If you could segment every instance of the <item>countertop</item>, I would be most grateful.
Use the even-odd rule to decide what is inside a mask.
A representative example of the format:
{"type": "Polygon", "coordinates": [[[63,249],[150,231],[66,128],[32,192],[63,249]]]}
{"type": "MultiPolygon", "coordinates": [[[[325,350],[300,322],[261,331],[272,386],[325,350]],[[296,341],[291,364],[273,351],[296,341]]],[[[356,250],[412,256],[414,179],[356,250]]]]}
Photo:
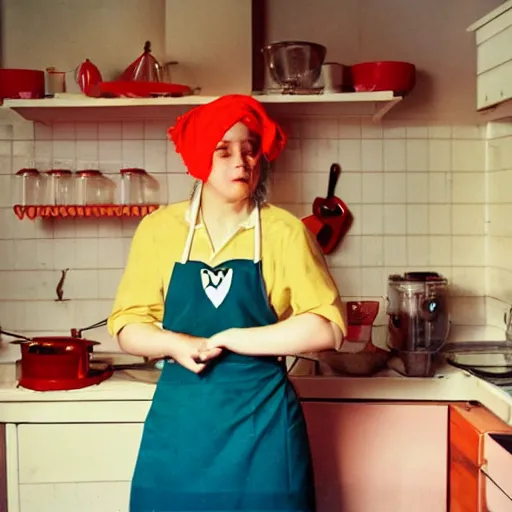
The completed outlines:
{"type": "MultiPolygon", "coordinates": [[[[14,363],[0,364],[0,422],[49,422],[74,421],[97,422],[128,421],[143,422],[149,408],[155,388],[154,384],[138,381],[125,372],[119,371],[101,384],[78,390],[64,391],[38,392],[18,387],[14,363]]],[[[475,401],[481,403],[508,424],[512,425],[512,397],[501,389],[473,376],[466,372],[448,366],[443,368],[432,378],[407,378],[393,372],[381,376],[359,378],[332,376],[290,377],[301,399],[321,399],[375,401],[475,401]]]]}

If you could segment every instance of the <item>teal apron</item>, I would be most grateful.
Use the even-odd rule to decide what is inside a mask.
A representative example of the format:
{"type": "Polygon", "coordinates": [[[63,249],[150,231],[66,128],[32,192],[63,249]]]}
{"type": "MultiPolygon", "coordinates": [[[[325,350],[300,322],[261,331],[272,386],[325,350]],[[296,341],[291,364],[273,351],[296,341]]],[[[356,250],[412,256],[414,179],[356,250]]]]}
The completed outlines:
{"type": "MultiPolygon", "coordinates": [[[[245,356],[225,351],[220,357],[211,361],[202,373],[196,374],[173,362],[164,365],[145,424],[131,489],[130,512],[208,511],[213,512],[241,511],[260,512],[313,512],[315,508],[312,468],[306,427],[299,400],[287,378],[285,363],[274,357],[245,356]]],[[[200,186],[192,200],[190,230],[181,263],[175,263],[165,302],[163,328],[173,331],[208,338],[225,329],[263,326],[277,322],[277,318],[268,301],[262,276],[259,213],[255,225],[255,260],[234,259],[213,267],[199,261],[188,261],[200,203],[200,186]]]]}

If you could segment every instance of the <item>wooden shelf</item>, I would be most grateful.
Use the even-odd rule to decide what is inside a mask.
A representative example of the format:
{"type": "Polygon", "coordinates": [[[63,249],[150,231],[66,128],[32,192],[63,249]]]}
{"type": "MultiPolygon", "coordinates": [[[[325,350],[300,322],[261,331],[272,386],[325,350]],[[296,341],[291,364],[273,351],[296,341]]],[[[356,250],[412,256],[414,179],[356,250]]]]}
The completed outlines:
{"type": "MultiPolygon", "coordinates": [[[[171,109],[178,107],[188,107],[204,104],[217,98],[213,96],[192,95],[176,98],[90,98],[80,94],[62,94],[54,98],[5,100],[0,110],[0,119],[9,122],[22,119],[46,123],[57,121],[82,120],[86,121],[112,119],[120,120],[134,118],[168,119],[174,115],[171,109]]],[[[270,106],[284,105],[288,106],[299,105],[333,105],[350,107],[351,115],[371,115],[377,122],[403,98],[390,91],[380,92],[351,92],[347,93],[295,95],[287,94],[253,94],[259,101],[270,106]]]]}
{"type": "Polygon", "coordinates": [[[14,212],[19,219],[27,218],[32,220],[38,218],[48,219],[49,218],[100,218],[104,217],[111,218],[133,217],[137,218],[146,216],[159,208],[162,205],[58,205],[39,205],[29,206],[15,205],[13,208],[14,212]]]}

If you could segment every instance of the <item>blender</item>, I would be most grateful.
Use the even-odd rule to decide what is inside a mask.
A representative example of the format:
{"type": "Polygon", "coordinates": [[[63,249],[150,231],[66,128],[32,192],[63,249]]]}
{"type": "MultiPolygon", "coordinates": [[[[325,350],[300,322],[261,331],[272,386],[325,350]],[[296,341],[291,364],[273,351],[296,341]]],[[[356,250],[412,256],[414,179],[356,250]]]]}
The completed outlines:
{"type": "Polygon", "coordinates": [[[399,357],[403,364],[403,374],[412,377],[431,377],[435,372],[435,361],[438,353],[446,341],[449,331],[450,323],[448,305],[447,279],[436,272],[408,272],[403,275],[393,274],[388,277],[388,290],[387,313],[389,317],[388,324],[388,344],[394,355],[399,357]]]}

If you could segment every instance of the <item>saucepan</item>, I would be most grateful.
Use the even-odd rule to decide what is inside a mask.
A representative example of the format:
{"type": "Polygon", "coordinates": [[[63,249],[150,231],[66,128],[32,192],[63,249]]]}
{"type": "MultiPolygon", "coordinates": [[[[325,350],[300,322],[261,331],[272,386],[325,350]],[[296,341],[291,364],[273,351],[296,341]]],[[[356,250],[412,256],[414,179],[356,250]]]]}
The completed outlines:
{"type": "Polygon", "coordinates": [[[114,371],[125,370],[131,368],[143,368],[147,366],[143,363],[127,364],[110,364],[110,361],[92,360],[93,349],[99,342],[81,338],[81,332],[106,325],[106,319],[97,323],[85,328],[71,330],[71,336],[58,336],[30,337],[3,330],[0,333],[17,339],[11,343],[20,345],[21,352],[19,384],[23,387],[39,391],[76,389],[99,383],[109,378],[114,371]]]}
{"type": "Polygon", "coordinates": [[[302,219],[304,223],[316,238],[324,254],[330,254],[339,244],[351,225],[353,220],[352,215],[347,206],[339,197],[335,196],[335,188],[341,172],[340,164],[334,163],[330,167],[327,196],[325,197],[316,197],[313,203],[313,214],[302,219]]]}
{"type": "Polygon", "coordinates": [[[0,333],[15,338],[11,343],[20,345],[21,351],[21,363],[23,375],[29,375],[34,378],[75,379],[85,378],[89,372],[89,359],[95,345],[99,345],[99,342],[81,338],[81,332],[105,325],[107,320],[104,320],[85,328],[71,330],[71,336],[45,336],[29,337],[0,329],[0,333]]]}

